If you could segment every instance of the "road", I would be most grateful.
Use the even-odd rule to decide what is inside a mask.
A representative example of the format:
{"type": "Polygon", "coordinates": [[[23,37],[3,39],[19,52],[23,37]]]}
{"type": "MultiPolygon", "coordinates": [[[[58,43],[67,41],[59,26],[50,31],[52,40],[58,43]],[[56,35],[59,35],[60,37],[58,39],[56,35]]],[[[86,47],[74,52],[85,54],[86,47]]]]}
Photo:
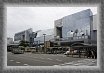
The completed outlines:
{"type": "Polygon", "coordinates": [[[85,58],[81,58],[75,57],[77,58],[73,57],[75,58],[71,57],[66,57],[65,55],[61,54],[56,54],[58,55],[54,54],[37,54],[29,53],[19,54],[15,54],[8,52],[7,55],[7,66],[57,66],[55,65],[65,66],[67,64],[68,65],[70,63],[81,60],[85,60],[85,58]]]}

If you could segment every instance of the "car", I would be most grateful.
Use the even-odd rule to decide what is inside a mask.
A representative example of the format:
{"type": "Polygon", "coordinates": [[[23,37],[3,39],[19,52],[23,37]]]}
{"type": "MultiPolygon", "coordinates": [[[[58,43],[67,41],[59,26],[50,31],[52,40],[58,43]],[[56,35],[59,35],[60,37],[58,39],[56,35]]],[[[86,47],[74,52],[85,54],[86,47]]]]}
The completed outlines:
{"type": "Polygon", "coordinates": [[[63,54],[65,55],[69,55],[70,53],[70,51],[67,51],[63,54]]]}
{"type": "Polygon", "coordinates": [[[78,53],[78,50],[74,50],[72,51],[67,51],[63,54],[65,55],[76,54],[78,53]]]}

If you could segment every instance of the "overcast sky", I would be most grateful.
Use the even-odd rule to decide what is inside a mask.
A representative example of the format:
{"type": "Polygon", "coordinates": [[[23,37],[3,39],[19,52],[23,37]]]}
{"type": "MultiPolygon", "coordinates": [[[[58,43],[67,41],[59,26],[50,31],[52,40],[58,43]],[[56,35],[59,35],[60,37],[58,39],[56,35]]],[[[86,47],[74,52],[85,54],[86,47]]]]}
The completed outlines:
{"type": "Polygon", "coordinates": [[[54,28],[54,20],[56,20],[68,15],[84,10],[88,9],[92,9],[90,10],[94,13],[92,14],[96,14],[97,12],[97,7],[7,7],[7,37],[9,37],[13,38],[15,33],[25,30],[29,28],[33,28],[33,31],[42,30],[47,29],[54,28]]]}

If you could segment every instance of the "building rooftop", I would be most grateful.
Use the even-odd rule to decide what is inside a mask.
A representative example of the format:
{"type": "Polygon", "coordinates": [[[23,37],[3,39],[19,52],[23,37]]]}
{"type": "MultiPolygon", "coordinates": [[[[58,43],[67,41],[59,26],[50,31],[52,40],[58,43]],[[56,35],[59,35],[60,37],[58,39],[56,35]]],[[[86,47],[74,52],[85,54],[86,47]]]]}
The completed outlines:
{"type": "Polygon", "coordinates": [[[23,33],[26,31],[32,32],[33,31],[32,28],[30,28],[25,30],[15,33],[15,35],[17,35],[23,33]]]}

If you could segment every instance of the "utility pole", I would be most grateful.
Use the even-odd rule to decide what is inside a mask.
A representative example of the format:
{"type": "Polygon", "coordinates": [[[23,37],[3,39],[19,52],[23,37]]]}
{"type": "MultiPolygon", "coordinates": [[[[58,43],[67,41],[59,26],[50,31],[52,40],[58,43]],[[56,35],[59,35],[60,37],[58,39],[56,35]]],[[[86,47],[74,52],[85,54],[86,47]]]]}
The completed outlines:
{"type": "Polygon", "coordinates": [[[43,34],[44,38],[44,53],[46,53],[45,42],[45,35],[47,34],[43,34]]]}

